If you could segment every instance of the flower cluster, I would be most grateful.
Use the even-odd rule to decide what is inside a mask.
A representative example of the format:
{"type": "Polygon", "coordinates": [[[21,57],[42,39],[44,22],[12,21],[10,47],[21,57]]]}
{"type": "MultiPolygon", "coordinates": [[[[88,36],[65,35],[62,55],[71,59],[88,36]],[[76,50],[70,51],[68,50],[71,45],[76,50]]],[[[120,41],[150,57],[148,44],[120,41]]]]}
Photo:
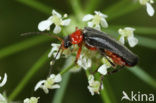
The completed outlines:
{"type": "Polygon", "coordinates": [[[34,97],[30,97],[32,98],[26,98],[24,101],[24,103],[38,103],[39,96],[38,98],[34,97]]]}
{"type": "Polygon", "coordinates": [[[83,53],[81,53],[80,57],[77,62],[78,65],[86,70],[91,67],[92,62],[90,58],[88,57],[83,53]]]}
{"type": "Polygon", "coordinates": [[[108,24],[106,20],[106,19],[108,16],[98,11],[95,11],[95,15],[89,14],[85,15],[82,20],[85,21],[89,21],[88,24],[89,27],[93,27],[98,30],[102,30],[101,29],[100,25],[105,28],[109,27],[108,26],[108,24]]]}
{"type": "Polygon", "coordinates": [[[135,29],[130,27],[126,27],[123,29],[119,29],[118,31],[121,36],[120,37],[119,41],[123,44],[125,43],[125,38],[127,38],[128,42],[130,46],[130,47],[134,47],[137,43],[138,45],[138,39],[134,37],[134,33],[133,33],[135,29]]]}
{"type": "MultiPolygon", "coordinates": [[[[104,57],[102,59],[103,66],[102,64],[98,69],[98,72],[103,75],[106,75],[107,73],[107,69],[111,67],[112,66],[108,60],[104,57]]],[[[111,62],[113,62],[111,58],[107,57],[111,62]]]]}
{"type": "Polygon", "coordinates": [[[151,4],[155,3],[154,2],[154,0],[139,0],[140,4],[142,5],[146,5],[146,10],[149,16],[153,16],[155,12],[155,11],[151,4]]]}
{"type": "Polygon", "coordinates": [[[65,26],[69,25],[71,20],[69,19],[63,19],[67,17],[67,14],[64,14],[63,18],[62,15],[54,10],[52,12],[52,16],[51,16],[46,20],[40,22],[38,26],[38,29],[41,31],[50,30],[50,26],[53,24],[55,24],[55,27],[53,31],[56,35],[57,34],[61,32],[61,26],[65,26]]]}
{"type": "Polygon", "coordinates": [[[38,90],[39,88],[43,89],[46,94],[50,93],[49,92],[48,88],[49,89],[55,89],[60,88],[60,85],[57,83],[61,82],[62,78],[60,74],[54,75],[56,74],[51,74],[46,80],[42,80],[37,83],[34,89],[34,91],[38,90]]]}
{"type": "Polygon", "coordinates": [[[102,85],[99,81],[95,81],[94,78],[94,76],[93,75],[89,75],[88,80],[89,85],[88,88],[92,96],[93,95],[96,93],[99,94],[99,90],[102,89],[103,89],[103,83],[102,85]]]}

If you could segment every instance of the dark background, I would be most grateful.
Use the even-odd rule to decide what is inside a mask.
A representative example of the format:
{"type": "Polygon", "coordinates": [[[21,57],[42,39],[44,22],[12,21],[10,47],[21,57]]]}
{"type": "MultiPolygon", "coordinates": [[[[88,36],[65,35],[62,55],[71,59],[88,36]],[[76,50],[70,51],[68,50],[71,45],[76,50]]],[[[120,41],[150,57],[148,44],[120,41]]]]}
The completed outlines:
{"type": "MultiPolygon", "coordinates": [[[[21,37],[20,34],[26,32],[34,31],[38,31],[37,26],[40,21],[45,19],[49,16],[35,9],[25,5],[17,1],[9,0],[1,0],[0,7],[0,50],[6,47],[16,43],[21,42],[26,39],[30,39],[32,37],[21,37]]],[[[0,75],[2,75],[6,72],[8,75],[8,80],[6,85],[0,91],[6,91],[8,96],[18,84],[32,65],[34,64],[47,49],[50,49],[50,45],[53,40],[48,40],[45,42],[40,44],[33,47],[14,54],[1,59],[0,60],[0,75]]],[[[148,93],[146,94],[152,93],[156,95],[156,90],[138,78],[132,73],[125,69],[120,72],[110,76],[106,76],[107,80],[109,83],[109,87],[118,103],[120,103],[121,96],[124,89],[128,94],[132,91],[136,92],[140,91],[142,93],[148,93]]],[[[102,103],[101,97],[97,95],[91,96],[87,89],[87,85],[88,85],[85,73],[84,71],[80,71],[82,72],[71,74],[69,82],[63,99],[63,103],[102,103]]],[[[125,15],[117,18],[109,22],[109,24],[114,25],[130,25],[152,27],[156,27],[156,16],[152,17],[149,17],[146,12],[145,7],[143,7],[135,11],[125,15]]],[[[139,45],[132,50],[139,56],[139,66],[147,73],[155,79],[156,79],[156,50],[139,45]]],[[[46,77],[48,70],[49,62],[47,62],[33,77],[26,86],[16,99],[17,100],[22,100],[27,97],[31,97],[32,95],[34,86],[38,80],[46,77]]],[[[55,9],[64,13],[68,13],[69,15],[73,13],[69,4],[69,0],[37,0],[44,4],[50,6],[55,9]]],[[[33,95],[41,97],[40,102],[43,103],[51,103],[52,99],[55,89],[47,95],[44,94],[43,91],[39,91],[33,95]]],[[[102,10],[119,1],[120,0],[104,0],[106,1],[101,0],[96,10],[102,10]]],[[[144,37],[152,38],[152,39],[156,40],[156,34],[151,35],[144,35],[144,37]]],[[[84,7],[89,0],[86,0],[81,2],[84,7]]],[[[142,33],[137,35],[143,35],[142,33]]]]}

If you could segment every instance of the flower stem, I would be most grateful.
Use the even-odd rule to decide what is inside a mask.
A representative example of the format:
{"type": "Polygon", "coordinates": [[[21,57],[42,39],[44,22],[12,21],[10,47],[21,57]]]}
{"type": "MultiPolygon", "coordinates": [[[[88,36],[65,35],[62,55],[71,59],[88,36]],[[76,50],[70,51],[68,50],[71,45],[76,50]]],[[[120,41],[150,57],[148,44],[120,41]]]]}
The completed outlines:
{"type": "Polygon", "coordinates": [[[9,101],[11,101],[15,99],[16,97],[23,89],[30,80],[35,73],[41,68],[48,59],[47,54],[48,56],[48,52],[47,52],[42,56],[40,57],[38,61],[34,64],[26,74],[19,84],[18,85],[13,91],[10,95],[9,97],[9,101]]]}
{"type": "Polygon", "coordinates": [[[136,66],[127,70],[131,71],[129,72],[131,72],[143,81],[151,86],[156,89],[156,80],[153,78],[139,67],[140,66],[136,66]]]}
{"type": "Polygon", "coordinates": [[[63,75],[63,79],[60,85],[61,85],[61,88],[57,90],[54,96],[54,100],[53,98],[52,103],[62,103],[63,97],[65,93],[65,91],[67,87],[68,82],[70,78],[71,73],[69,72],[68,72],[63,75]]]}
{"type": "Polygon", "coordinates": [[[61,71],[60,74],[62,75],[71,69],[75,64],[73,62],[72,64],[61,71]]]}
{"type": "Polygon", "coordinates": [[[79,1],[81,0],[69,0],[74,13],[75,13],[76,16],[74,16],[78,18],[79,21],[82,17],[83,15],[83,13],[82,8],[79,1]]]}

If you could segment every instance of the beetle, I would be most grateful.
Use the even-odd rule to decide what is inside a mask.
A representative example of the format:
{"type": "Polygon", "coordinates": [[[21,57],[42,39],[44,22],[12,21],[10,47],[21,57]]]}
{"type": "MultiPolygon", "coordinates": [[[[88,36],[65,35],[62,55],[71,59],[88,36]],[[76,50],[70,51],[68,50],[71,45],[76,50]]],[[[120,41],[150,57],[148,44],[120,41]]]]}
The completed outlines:
{"type": "Polygon", "coordinates": [[[138,57],[122,44],[117,41],[113,38],[103,32],[100,31],[89,27],[85,27],[84,29],[80,29],[76,28],[76,31],[69,35],[65,37],[61,45],[62,50],[63,49],[66,49],[73,45],[77,44],[79,47],[76,58],[76,62],[79,59],[82,48],[83,45],[90,50],[97,51],[99,51],[102,55],[106,57],[108,61],[112,64],[112,66],[118,65],[122,67],[124,66],[128,66],[130,67],[136,65],[138,61],[138,57]],[[111,58],[114,61],[112,62],[107,58],[107,56],[111,58]]]}
{"type": "MultiPolygon", "coordinates": [[[[75,45],[77,44],[79,47],[79,49],[78,49],[75,62],[79,59],[81,53],[82,47],[83,45],[90,50],[95,51],[99,51],[108,61],[113,66],[111,67],[115,67],[119,65],[121,68],[125,66],[131,67],[136,65],[138,61],[138,57],[126,47],[122,44],[118,42],[118,41],[111,37],[107,34],[98,30],[88,27],[84,27],[84,29],[78,29],[76,26],[76,31],[71,34],[67,36],[63,39],[57,36],[53,35],[49,34],[51,33],[37,32],[33,32],[25,33],[22,35],[35,34],[47,34],[53,38],[56,38],[62,42],[60,47],[56,55],[52,64],[55,62],[57,56],[60,51],[61,50],[62,50],[61,53],[66,49],[68,49],[70,46],[75,45]],[[109,60],[109,56],[112,60],[113,61],[109,60]]],[[[107,74],[111,74],[120,70],[121,69],[117,69],[113,71],[107,74]]]]}

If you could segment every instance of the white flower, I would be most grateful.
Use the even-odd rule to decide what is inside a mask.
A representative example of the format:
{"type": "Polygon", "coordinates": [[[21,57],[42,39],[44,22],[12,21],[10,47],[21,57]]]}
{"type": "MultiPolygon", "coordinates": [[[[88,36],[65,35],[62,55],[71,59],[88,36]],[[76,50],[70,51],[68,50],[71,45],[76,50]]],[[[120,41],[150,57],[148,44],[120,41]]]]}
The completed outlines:
{"type": "Polygon", "coordinates": [[[5,97],[6,96],[3,96],[0,92],[0,103],[7,103],[7,101],[5,97]]]}
{"type": "MultiPolygon", "coordinates": [[[[53,57],[55,57],[61,45],[59,44],[53,43],[51,44],[52,48],[48,55],[49,59],[53,54],[53,57]]],[[[61,55],[61,53],[59,52],[56,58],[57,59],[59,59],[61,55]]]]}
{"type": "Polygon", "coordinates": [[[78,65],[86,70],[91,67],[92,62],[91,59],[86,56],[84,55],[86,54],[81,53],[80,57],[77,62],[78,65]]]}
{"type": "Polygon", "coordinates": [[[94,96],[94,92],[95,93],[99,94],[100,87],[100,85],[102,90],[103,88],[103,84],[101,85],[99,81],[95,81],[94,78],[94,76],[93,75],[89,75],[88,80],[89,85],[88,88],[92,96],[93,94],[94,96]]]}
{"type": "Polygon", "coordinates": [[[128,42],[130,46],[130,47],[134,47],[137,43],[138,45],[138,39],[134,37],[134,33],[133,33],[135,29],[130,27],[126,27],[123,29],[119,29],[118,31],[121,36],[119,39],[119,40],[123,45],[125,42],[125,38],[127,38],[128,42]]]}
{"type": "Polygon", "coordinates": [[[49,76],[46,80],[42,80],[37,83],[34,89],[34,91],[35,91],[40,88],[43,89],[46,94],[50,93],[49,92],[48,88],[49,89],[55,89],[60,88],[60,85],[56,83],[58,83],[62,81],[62,78],[60,74],[54,75],[56,74],[51,74],[50,77],[49,76]]]}
{"type": "Polygon", "coordinates": [[[106,20],[107,17],[108,16],[98,11],[93,12],[96,14],[94,15],[88,14],[84,16],[82,20],[85,21],[89,21],[88,24],[89,27],[93,27],[98,30],[101,30],[100,25],[105,28],[109,27],[108,26],[108,24],[106,20]]]}
{"type": "MultiPolygon", "coordinates": [[[[104,57],[102,58],[102,62],[105,63],[98,68],[98,72],[103,75],[106,75],[107,73],[107,69],[111,67],[112,66],[108,60],[104,57]]],[[[111,62],[112,60],[112,59],[108,57],[107,57],[111,62]]]]}
{"type": "Polygon", "coordinates": [[[24,103],[38,103],[39,96],[38,98],[34,97],[30,97],[32,98],[26,98],[24,101],[24,103]]]}
{"type": "Polygon", "coordinates": [[[146,10],[149,16],[153,16],[155,12],[155,11],[151,4],[155,3],[154,2],[154,0],[139,0],[141,5],[146,5],[146,10]]]}
{"type": "MultiPolygon", "coordinates": [[[[0,83],[0,87],[2,87],[6,84],[7,80],[7,74],[5,72],[4,77],[1,83],[0,83]]],[[[2,79],[0,75],[0,82],[1,80],[2,79]]]]}
{"type": "Polygon", "coordinates": [[[65,26],[69,25],[71,20],[70,19],[66,19],[64,20],[62,19],[67,17],[67,14],[66,14],[62,17],[63,16],[54,10],[52,10],[52,16],[51,16],[46,20],[41,21],[38,26],[38,29],[41,31],[50,30],[50,27],[53,23],[55,26],[55,27],[53,31],[56,35],[57,34],[61,32],[61,26],[65,26]]]}

